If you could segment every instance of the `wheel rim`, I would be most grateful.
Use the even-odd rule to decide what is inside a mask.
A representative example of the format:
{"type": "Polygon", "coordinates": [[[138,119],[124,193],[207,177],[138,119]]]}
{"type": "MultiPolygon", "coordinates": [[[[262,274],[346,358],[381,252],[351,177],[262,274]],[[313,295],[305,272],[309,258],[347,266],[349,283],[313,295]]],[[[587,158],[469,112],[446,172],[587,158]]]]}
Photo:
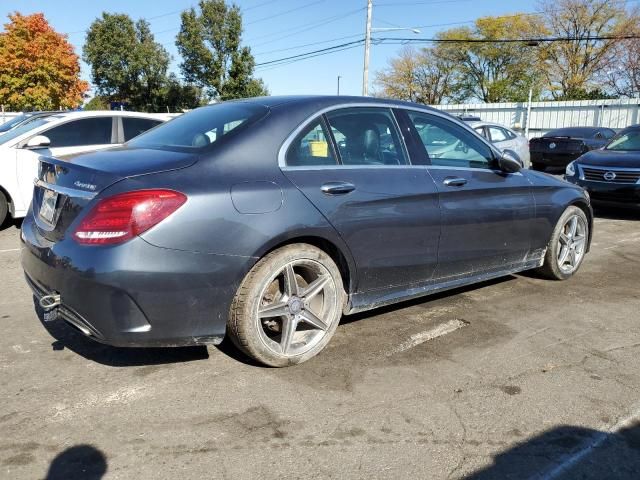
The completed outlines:
{"type": "Polygon", "coordinates": [[[579,266],[584,255],[585,251],[587,236],[587,226],[585,221],[580,215],[573,215],[567,220],[562,229],[558,241],[558,251],[557,260],[558,266],[563,273],[570,274],[574,272],[579,266]]]}
{"type": "Polygon", "coordinates": [[[306,353],[319,343],[328,333],[337,319],[336,311],[338,307],[336,285],[328,269],[318,262],[305,259],[290,262],[268,279],[260,295],[260,300],[255,313],[260,340],[274,353],[289,357],[306,353]]]}

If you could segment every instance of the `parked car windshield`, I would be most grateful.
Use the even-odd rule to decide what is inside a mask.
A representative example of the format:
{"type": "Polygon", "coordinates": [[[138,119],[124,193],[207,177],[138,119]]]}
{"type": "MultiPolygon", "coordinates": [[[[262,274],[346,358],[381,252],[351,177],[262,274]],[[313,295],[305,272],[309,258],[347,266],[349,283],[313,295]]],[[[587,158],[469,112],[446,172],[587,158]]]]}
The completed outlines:
{"type": "Polygon", "coordinates": [[[0,125],[0,133],[2,133],[6,132],[10,130],[16,125],[17,125],[22,122],[28,118],[26,114],[20,114],[8,121],[0,125]]]}
{"type": "Polygon", "coordinates": [[[46,124],[52,121],[58,117],[51,116],[46,117],[38,117],[19,126],[14,129],[4,133],[0,135],[0,144],[4,144],[30,131],[31,130],[46,124]]]}
{"type": "Polygon", "coordinates": [[[174,148],[191,150],[201,150],[205,149],[230,133],[239,131],[267,114],[268,108],[261,105],[239,102],[230,102],[200,108],[176,118],[145,133],[130,141],[128,145],[141,148],[174,148]]]}
{"type": "Polygon", "coordinates": [[[543,135],[543,137],[561,137],[584,138],[590,138],[594,136],[597,130],[592,128],[576,127],[572,128],[563,128],[550,131],[543,135]]]}
{"type": "Polygon", "coordinates": [[[631,129],[620,132],[605,148],[606,150],[621,151],[640,151],[640,129],[631,129]]]}

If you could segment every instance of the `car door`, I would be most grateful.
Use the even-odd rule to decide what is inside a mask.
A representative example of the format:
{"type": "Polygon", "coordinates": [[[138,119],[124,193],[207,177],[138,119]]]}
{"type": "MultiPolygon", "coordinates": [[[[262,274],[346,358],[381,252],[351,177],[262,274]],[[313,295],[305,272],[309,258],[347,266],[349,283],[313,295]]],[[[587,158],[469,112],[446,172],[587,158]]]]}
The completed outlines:
{"type": "Polygon", "coordinates": [[[421,141],[430,164],[427,168],[437,187],[442,215],[442,229],[438,252],[438,267],[434,278],[447,279],[465,275],[495,272],[505,270],[524,261],[530,249],[530,227],[533,215],[533,198],[529,181],[521,172],[507,173],[499,171],[493,150],[473,132],[441,115],[419,111],[407,110],[406,114],[409,122],[415,127],[414,135],[421,141]],[[441,145],[445,141],[457,147],[443,152],[441,145]],[[418,136],[417,131],[429,132],[418,136]]]}
{"type": "Polygon", "coordinates": [[[283,172],[323,214],[346,242],[357,265],[358,275],[357,291],[362,292],[418,283],[431,279],[437,264],[437,246],[440,233],[440,220],[437,189],[424,167],[410,165],[406,149],[391,109],[378,107],[351,107],[331,111],[314,119],[298,132],[288,148],[283,172]]]}

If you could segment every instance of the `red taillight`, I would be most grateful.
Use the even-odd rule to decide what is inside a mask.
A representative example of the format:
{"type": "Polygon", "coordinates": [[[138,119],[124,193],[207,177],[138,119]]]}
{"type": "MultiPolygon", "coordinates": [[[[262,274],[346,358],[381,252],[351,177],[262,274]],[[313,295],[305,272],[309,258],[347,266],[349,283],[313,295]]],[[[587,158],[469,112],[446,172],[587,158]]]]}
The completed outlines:
{"type": "Polygon", "coordinates": [[[111,245],[124,242],[146,231],[159,223],[173,213],[186,202],[187,198],[184,194],[172,190],[154,189],[152,190],[141,190],[118,194],[101,200],[97,203],[82,221],[73,234],[75,240],[81,244],[102,245],[111,245]]]}

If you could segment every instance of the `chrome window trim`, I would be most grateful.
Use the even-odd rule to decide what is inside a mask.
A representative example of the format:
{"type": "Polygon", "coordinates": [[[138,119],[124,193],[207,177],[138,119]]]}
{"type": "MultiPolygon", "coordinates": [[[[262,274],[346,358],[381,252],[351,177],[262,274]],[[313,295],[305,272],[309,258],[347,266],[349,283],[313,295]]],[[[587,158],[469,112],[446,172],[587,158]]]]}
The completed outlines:
{"type": "Polygon", "coordinates": [[[504,172],[500,170],[487,168],[460,167],[437,165],[412,165],[410,164],[402,165],[347,165],[336,164],[336,165],[299,166],[290,166],[280,167],[284,171],[307,171],[328,170],[385,169],[394,169],[405,168],[416,169],[439,170],[467,171],[472,172],[489,172],[504,175],[512,175],[523,176],[522,172],[504,172]]]}
{"type": "MultiPolygon", "coordinates": [[[[335,104],[316,111],[304,120],[290,133],[281,146],[278,155],[278,166],[282,169],[294,168],[295,170],[311,168],[307,166],[292,166],[288,167],[286,164],[286,153],[294,140],[310,123],[318,117],[333,111],[348,108],[382,108],[399,109],[433,115],[453,123],[466,129],[481,140],[496,156],[496,159],[500,154],[497,148],[476,132],[468,125],[452,117],[437,110],[415,106],[409,106],[394,102],[383,101],[379,102],[356,102],[335,104]]],[[[391,166],[395,168],[400,167],[415,166],[422,167],[425,165],[412,165],[410,156],[407,153],[408,164],[391,166]]],[[[373,166],[361,166],[358,168],[379,168],[380,166],[375,165],[373,166]]],[[[344,168],[343,164],[334,166],[323,166],[331,168],[344,168]]],[[[406,144],[403,133],[399,128],[399,131],[406,149],[406,144]]]]}

